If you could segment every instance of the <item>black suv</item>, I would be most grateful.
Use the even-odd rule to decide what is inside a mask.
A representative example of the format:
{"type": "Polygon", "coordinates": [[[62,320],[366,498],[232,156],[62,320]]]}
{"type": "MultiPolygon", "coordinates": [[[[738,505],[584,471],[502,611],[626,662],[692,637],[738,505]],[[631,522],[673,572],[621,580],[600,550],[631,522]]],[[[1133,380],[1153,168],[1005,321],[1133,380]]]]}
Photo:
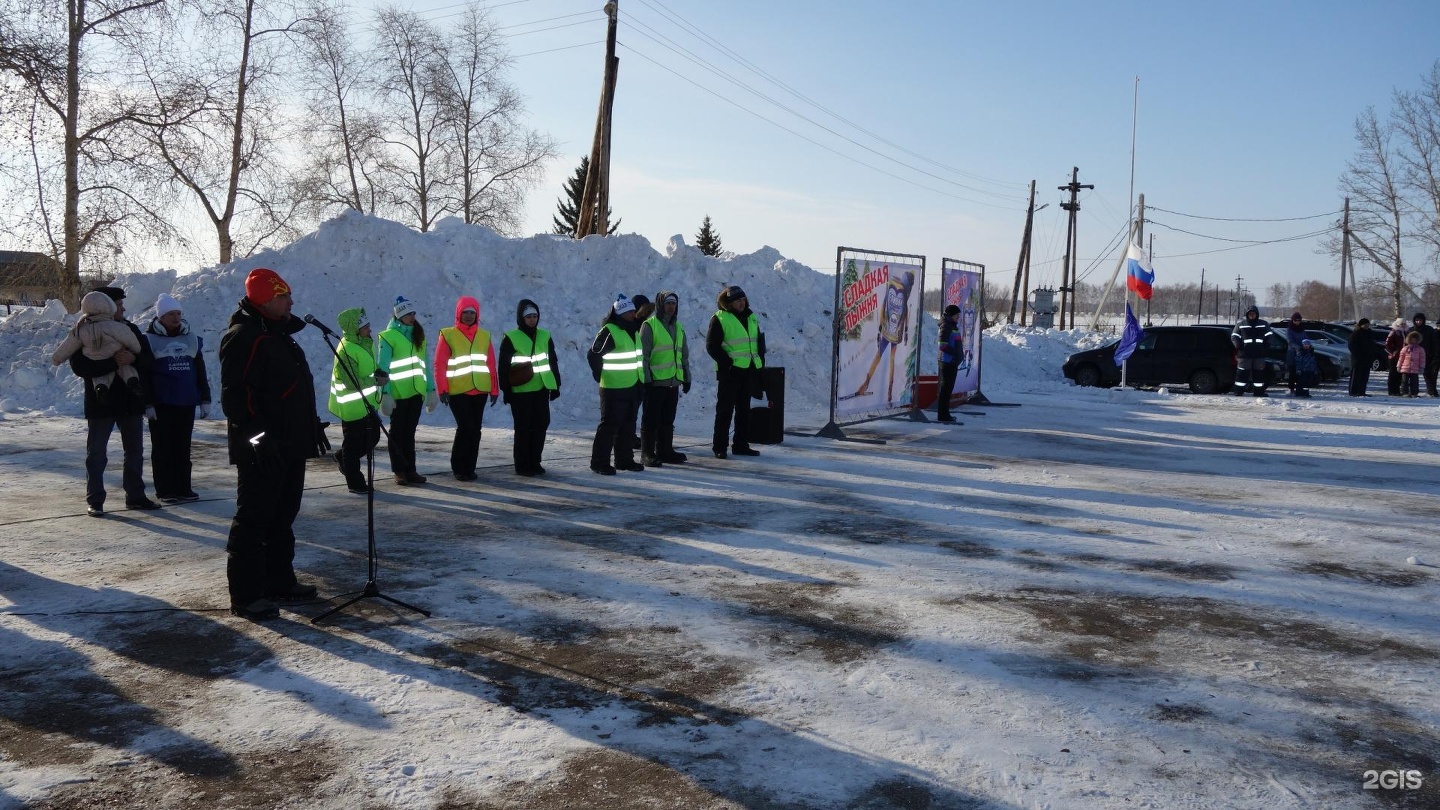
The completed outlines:
{"type": "MultiPolygon", "coordinates": [[[[1129,359],[1126,382],[1136,386],[1188,385],[1192,392],[1200,394],[1227,393],[1233,388],[1236,367],[1235,352],[1230,340],[1230,328],[1213,326],[1160,326],[1146,329],[1144,338],[1129,359]]],[[[1071,355],[1062,368],[1065,377],[1082,386],[1112,386],[1120,383],[1121,369],[1113,362],[1117,341],[1105,346],[1071,355]]],[[[1271,340],[1270,350],[1280,349],[1282,359],[1286,340],[1276,335],[1271,340]]],[[[1275,362],[1269,363],[1271,380],[1283,377],[1283,360],[1279,365],[1280,376],[1276,376],[1275,362]]]]}

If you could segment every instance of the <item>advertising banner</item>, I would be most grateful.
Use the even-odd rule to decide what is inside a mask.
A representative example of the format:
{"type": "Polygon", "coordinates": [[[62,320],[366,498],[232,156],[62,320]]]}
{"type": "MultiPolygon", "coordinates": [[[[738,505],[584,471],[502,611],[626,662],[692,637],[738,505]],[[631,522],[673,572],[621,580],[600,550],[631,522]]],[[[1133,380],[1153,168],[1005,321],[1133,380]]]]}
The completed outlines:
{"type": "Polygon", "coordinates": [[[951,305],[959,306],[961,313],[959,328],[963,336],[964,351],[956,374],[955,397],[963,402],[979,390],[981,361],[981,339],[984,283],[982,266],[956,262],[946,259],[942,265],[942,308],[951,305]]]}
{"type": "Polygon", "coordinates": [[[837,305],[837,371],[834,408],[835,420],[851,422],[867,418],[891,415],[910,409],[919,359],[919,318],[922,306],[924,258],[842,251],[840,255],[839,298],[837,305]]]}

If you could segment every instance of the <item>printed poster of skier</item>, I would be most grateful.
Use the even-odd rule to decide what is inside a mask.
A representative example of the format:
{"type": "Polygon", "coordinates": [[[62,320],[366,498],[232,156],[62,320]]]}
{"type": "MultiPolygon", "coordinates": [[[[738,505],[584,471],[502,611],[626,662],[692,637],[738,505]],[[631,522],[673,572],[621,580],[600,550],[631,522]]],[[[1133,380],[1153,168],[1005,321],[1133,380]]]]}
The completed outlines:
{"type": "Polygon", "coordinates": [[[946,265],[942,269],[943,295],[942,308],[951,305],[957,305],[961,311],[959,328],[963,337],[963,355],[957,371],[954,393],[963,402],[978,391],[979,385],[981,354],[981,334],[982,323],[979,314],[983,308],[983,270],[970,270],[946,265]]]}
{"type": "Polygon", "coordinates": [[[854,421],[858,418],[888,415],[910,409],[919,359],[918,321],[922,305],[924,264],[906,264],[873,256],[843,255],[840,284],[839,365],[835,409],[836,421],[854,421]]]}

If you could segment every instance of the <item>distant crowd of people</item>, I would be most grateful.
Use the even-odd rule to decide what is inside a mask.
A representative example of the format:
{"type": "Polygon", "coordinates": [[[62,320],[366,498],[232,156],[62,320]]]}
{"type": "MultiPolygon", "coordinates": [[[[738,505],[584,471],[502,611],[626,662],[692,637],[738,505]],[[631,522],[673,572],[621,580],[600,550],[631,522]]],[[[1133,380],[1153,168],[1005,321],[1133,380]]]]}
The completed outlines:
{"type": "MultiPolygon", "coordinates": [[[[546,474],[542,461],[552,402],[561,396],[561,366],[551,334],[540,327],[540,305],[526,298],[516,304],[515,325],[496,342],[482,326],[479,299],[463,295],[456,301],[453,324],[440,328],[432,351],[413,301],[397,296],[385,328],[376,334],[363,306],[341,310],[327,408],[340,422],[341,446],[333,449],[315,403],[314,381],[305,353],[293,336],[308,324],[292,313],[293,291],[277,272],[260,267],[246,276],[245,291],[219,342],[221,405],[226,420],[229,461],[237,470],[236,507],[227,542],[227,576],[232,613],[258,622],[278,617],[281,603],[315,598],[318,590],[295,577],[293,525],[301,506],[308,458],[333,457],[351,492],[369,496],[374,483],[361,468],[386,432],[391,475],[398,486],[422,486],[429,480],[417,470],[415,436],[422,413],[448,406],[456,423],[449,462],[456,481],[474,482],[486,407],[503,400],[512,413],[514,474],[527,478],[546,474]]],[[[125,319],[124,290],[105,286],[84,296],[81,318],[51,359],[56,365],[66,362],[85,385],[87,507],[90,516],[104,516],[108,440],[118,427],[123,442],[125,507],[144,510],[199,499],[191,480],[191,441],[195,418],[208,418],[212,396],[200,339],[184,319],[180,302],[161,294],[155,316],[144,332],[125,319]],[[143,475],[143,419],[149,423],[156,502],[147,496],[143,475]]],[[[609,476],[688,461],[673,445],[679,398],[693,387],[690,348],[676,292],[662,289],[655,297],[619,295],[611,305],[585,357],[599,390],[600,410],[589,462],[593,473],[609,476]]],[[[749,443],[750,401],[762,397],[760,376],[765,354],[764,334],[743,290],[732,284],[719,292],[704,340],[718,382],[711,449],[716,458],[760,455],[749,443]]]]}

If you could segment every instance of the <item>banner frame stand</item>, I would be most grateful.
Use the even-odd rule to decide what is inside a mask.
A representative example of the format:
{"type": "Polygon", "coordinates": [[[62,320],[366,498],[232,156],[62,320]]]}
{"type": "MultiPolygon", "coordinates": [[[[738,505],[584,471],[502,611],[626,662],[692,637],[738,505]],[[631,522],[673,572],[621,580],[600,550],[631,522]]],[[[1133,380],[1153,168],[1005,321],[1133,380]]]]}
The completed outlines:
{"type": "MultiPolygon", "coordinates": [[[[962,403],[960,407],[968,406],[987,407],[1021,407],[1021,403],[999,403],[989,400],[983,392],[983,359],[977,373],[977,386],[975,392],[962,403]]],[[[979,289],[981,304],[980,308],[982,327],[979,331],[977,340],[983,343],[983,321],[986,310],[985,287],[985,279],[986,269],[985,265],[947,257],[942,257],[941,264],[941,272],[943,280],[947,263],[953,263],[970,266],[979,266],[981,275],[981,282],[979,289]]],[[[984,416],[984,412],[975,412],[967,415],[984,416]]]]}

